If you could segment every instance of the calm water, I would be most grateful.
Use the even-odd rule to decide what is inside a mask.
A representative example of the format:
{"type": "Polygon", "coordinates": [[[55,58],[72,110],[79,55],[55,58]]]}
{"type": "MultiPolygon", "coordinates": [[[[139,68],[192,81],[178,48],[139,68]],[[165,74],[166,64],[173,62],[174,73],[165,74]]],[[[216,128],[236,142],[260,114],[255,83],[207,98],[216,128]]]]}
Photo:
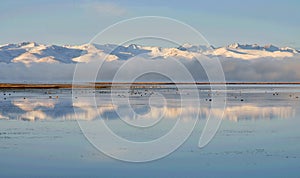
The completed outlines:
{"type": "MultiPolygon", "coordinates": [[[[41,176],[58,177],[72,176],[77,177],[97,177],[101,176],[110,177],[240,177],[300,177],[300,170],[300,86],[295,85],[291,86],[270,86],[266,85],[256,86],[248,86],[228,86],[225,109],[221,106],[211,107],[212,100],[222,96],[225,91],[221,90],[210,91],[209,87],[203,85],[197,90],[193,90],[187,86],[182,92],[170,87],[150,88],[143,88],[128,90],[120,88],[112,90],[64,90],[53,89],[49,90],[0,90],[0,177],[37,177],[41,176]],[[174,125],[179,118],[183,119],[186,123],[198,121],[190,137],[181,147],[168,156],[161,159],[145,163],[129,163],[113,159],[100,152],[87,141],[77,122],[96,123],[102,120],[117,134],[124,138],[135,141],[149,141],[165,135],[174,125]],[[217,134],[205,148],[198,148],[198,142],[208,117],[221,117],[224,116],[217,134]],[[200,106],[196,103],[195,93],[200,96],[200,106]],[[144,128],[134,128],[129,124],[143,126],[144,128]],[[185,101],[181,102],[184,94],[185,101]],[[132,113],[138,113],[137,117],[132,113]]],[[[122,150],[126,154],[123,148],[116,148],[122,150]]]]}

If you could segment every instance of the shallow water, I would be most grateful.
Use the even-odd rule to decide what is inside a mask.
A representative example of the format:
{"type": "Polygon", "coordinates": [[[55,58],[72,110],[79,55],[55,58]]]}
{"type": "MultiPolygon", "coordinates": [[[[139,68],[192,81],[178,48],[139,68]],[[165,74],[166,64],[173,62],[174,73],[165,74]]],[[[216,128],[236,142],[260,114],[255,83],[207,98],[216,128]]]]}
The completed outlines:
{"type": "Polygon", "coordinates": [[[234,85],[227,87],[226,105],[224,110],[222,106],[211,107],[211,103],[220,97],[225,91],[218,90],[210,91],[209,87],[202,86],[196,91],[187,86],[179,91],[172,87],[150,88],[142,88],[131,90],[120,88],[112,90],[78,90],[74,91],[66,89],[62,90],[55,89],[43,90],[38,89],[22,90],[0,90],[0,177],[22,177],[46,176],[63,177],[67,176],[80,177],[118,176],[123,177],[250,177],[258,176],[262,177],[300,177],[300,132],[299,128],[300,120],[300,86],[294,85],[259,85],[245,86],[234,85]],[[117,134],[127,139],[135,141],[149,141],[160,137],[167,133],[174,125],[179,118],[188,123],[196,120],[198,121],[191,135],[185,143],[169,156],[154,161],[143,163],[129,163],[113,159],[100,152],[86,139],[77,122],[96,123],[102,119],[117,134]],[[208,145],[200,149],[197,144],[208,117],[223,117],[220,127],[217,133],[208,145]],[[147,129],[138,129],[130,126],[130,124],[147,127],[147,129]],[[199,108],[195,97],[195,93],[199,96],[200,104],[199,108]],[[130,99],[128,104],[127,95],[130,99]]]}

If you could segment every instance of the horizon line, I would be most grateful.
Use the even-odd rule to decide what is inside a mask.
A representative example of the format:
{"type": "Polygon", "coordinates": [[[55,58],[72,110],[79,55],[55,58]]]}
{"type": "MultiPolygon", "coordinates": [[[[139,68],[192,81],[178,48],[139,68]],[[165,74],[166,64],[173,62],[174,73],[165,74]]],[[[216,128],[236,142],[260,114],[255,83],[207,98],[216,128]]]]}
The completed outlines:
{"type": "MultiPolygon", "coordinates": [[[[136,85],[137,87],[150,86],[174,85],[300,85],[300,82],[175,82],[177,83],[171,82],[84,82],[75,84],[71,83],[0,83],[0,89],[61,89],[82,88],[93,88],[97,89],[106,88],[111,88],[115,87],[112,85],[136,85]]],[[[132,87],[136,87],[134,86],[129,86],[132,87]]]]}

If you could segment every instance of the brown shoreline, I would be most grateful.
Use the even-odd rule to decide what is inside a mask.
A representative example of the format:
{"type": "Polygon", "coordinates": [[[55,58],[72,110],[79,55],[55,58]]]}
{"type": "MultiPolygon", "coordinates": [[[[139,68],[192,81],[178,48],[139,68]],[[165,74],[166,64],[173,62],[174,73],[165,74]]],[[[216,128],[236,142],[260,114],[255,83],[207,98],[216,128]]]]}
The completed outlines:
{"type": "Polygon", "coordinates": [[[186,83],[182,82],[182,83],[160,82],[133,82],[135,83],[123,82],[114,83],[108,82],[95,82],[97,83],[76,84],[73,85],[72,83],[64,84],[38,84],[10,83],[0,83],[0,89],[61,89],[82,88],[94,88],[98,89],[105,88],[111,88],[112,86],[127,85],[134,85],[138,86],[143,85],[152,85],[156,86],[163,85],[189,85],[193,84],[200,85],[300,85],[300,82],[228,82],[224,83],[216,82],[212,83],[206,82],[186,83]]]}

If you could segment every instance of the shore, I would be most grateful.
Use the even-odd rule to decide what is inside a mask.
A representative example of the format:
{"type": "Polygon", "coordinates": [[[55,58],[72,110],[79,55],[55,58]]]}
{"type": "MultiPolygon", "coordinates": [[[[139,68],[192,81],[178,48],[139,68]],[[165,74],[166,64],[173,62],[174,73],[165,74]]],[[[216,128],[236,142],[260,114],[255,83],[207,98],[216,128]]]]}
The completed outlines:
{"type": "Polygon", "coordinates": [[[136,86],[148,86],[150,85],[154,86],[167,85],[300,85],[300,82],[228,82],[224,83],[220,82],[198,82],[194,83],[184,82],[179,83],[165,82],[135,82],[131,83],[127,82],[118,82],[114,83],[110,82],[98,82],[94,83],[84,83],[80,84],[64,83],[65,84],[59,83],[44,84],[42,83],[0,83],[0,89],[56,89],[61,89],[82,88],[94,88],[98,89],[105,88],[110,88],[113,86],[125,85],[136,86]]]}

